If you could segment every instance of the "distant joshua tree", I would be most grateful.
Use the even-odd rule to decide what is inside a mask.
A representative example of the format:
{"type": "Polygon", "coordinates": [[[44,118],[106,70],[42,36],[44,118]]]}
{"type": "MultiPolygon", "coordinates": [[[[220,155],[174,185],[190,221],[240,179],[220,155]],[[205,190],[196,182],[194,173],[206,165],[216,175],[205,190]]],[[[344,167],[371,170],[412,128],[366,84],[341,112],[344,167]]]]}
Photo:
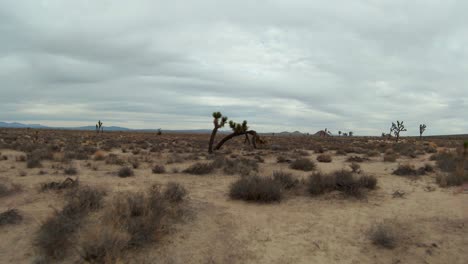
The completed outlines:
{"type": "Polygon", "coordinates": [[[392,125],[390,129],[390,134],[392,133],[394,134],[396,138],[396,142],[400,141],[399,140],[400,134],[400,132],[405,131],[407,131],[404,126],[403,121],[397,121],[397,124],[396,124],[392,122],[392,125]]]}
{"type": "Polygon", "coordinates": [[[351,131],[348,133],[349,137],[352,137],[353,136],[353,132],[351,131]]]}
{"type": "Polygon", "coordinates": [[[343,131],[338,131],[339,136],[341,136],[342,132],[343,131]]]}
{"type": "Polygon", "coordinates": [[[346,137],[348,136],[348,133],[344,132],[346,133],[343,133],[343,136],[346,137]]]}
{"type": "Polygon", "coordinates": [[[157,132],[157,135],[162,135],[162,131],[160,127],[157,132]]]}
{"type": "Polygon", "coordinates": [[[97,124],[96,125],[96,132],[99,133],[101,133],[99,132],[103,133],[103,123],[99,120],[97,124]]]}
{"type": "Polygon", "coordinates": [[[420,134],[420,138],[422,141],[422,135],[425,131],[426,129],[426,125],[424,124],[420,124],[419,128],[420,134]]]}

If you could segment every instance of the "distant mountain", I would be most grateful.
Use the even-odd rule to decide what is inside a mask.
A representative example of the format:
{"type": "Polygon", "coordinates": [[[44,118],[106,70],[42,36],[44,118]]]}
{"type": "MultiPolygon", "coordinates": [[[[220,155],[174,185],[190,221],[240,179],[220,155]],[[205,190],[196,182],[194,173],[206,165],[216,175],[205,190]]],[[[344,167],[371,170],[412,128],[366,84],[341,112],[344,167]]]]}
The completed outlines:
{"type": "MultiPolygon", "coordinates": [[[[45,126],[38,124],[24,124],[16,122],[9,123],[7,122],[0,122],[0,128],[22,128],[45,129],[53,129],[72,130],[95,131],[96,127],[94,126],[68,127],[53,127],[45,126]]],[[[125,127],[111,126],[104,126],[104,131],[124,131],[147,132],[157,132],[159,129],[130,129],[125,127]]],[[[212,130],[206,129],[181,130],[168,130],[162,129],[162,133],[169,133],[204,134],[211,133],[212,130]]],[[[219,131],[218,133],[224,134],[230,132],[226,131],[219,131]]]]}
{"type": "Polygon", "coordinates": [[[43,126],[39,124],[24,124],[16,122],[9,123],[5,122],[0,122],[0,127],[5,128],[40,128],[48,128],[45,126],[43,126]]]}

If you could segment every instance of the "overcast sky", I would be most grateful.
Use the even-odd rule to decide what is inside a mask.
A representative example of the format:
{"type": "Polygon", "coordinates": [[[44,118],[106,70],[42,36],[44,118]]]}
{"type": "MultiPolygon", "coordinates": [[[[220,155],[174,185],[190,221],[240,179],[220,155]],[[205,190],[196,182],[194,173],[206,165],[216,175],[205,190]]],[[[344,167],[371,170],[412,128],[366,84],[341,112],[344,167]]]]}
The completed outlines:
{"type": "Polygon", "coordinates": [[[212,127],[211,112],[219,111],[236,121],[248,120],[252,129],[263,132],[300,131],[311,133],[326,128],[332,131],[353,131],[357,135],[378,135],[389,130],[392,121],[404,120],[410,136],[419,134],[419,123],[427,123],[427,134],[468,133],[468,0],[409,0],[298,1],[206,0],[136,1],[96,0],[80,1],[0,0],[0,120],[61,126],[94,125],[99,118],[106,124],[134,128],[193,129],[212,127]]]}

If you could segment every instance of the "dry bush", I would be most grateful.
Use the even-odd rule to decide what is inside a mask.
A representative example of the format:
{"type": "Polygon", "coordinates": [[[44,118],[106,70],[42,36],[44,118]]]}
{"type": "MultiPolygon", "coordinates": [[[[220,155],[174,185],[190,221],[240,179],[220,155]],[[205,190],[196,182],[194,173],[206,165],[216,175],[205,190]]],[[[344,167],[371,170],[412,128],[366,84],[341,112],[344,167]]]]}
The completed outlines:
{"type": "Polygon", "coordinates": [[[110,153],[105,159],[106,164],[117,165],[121,165],[125,164],[125,161],[117,156],[116,154],[110,153]]]}
{"type": "Polygon", "coordinates": [[[295,154],[299,156],[303,156],[304,157],[309,156],[309,153],[307,151],[303,150],[295,150],[294,153],[295,154]]]}
{"type": "Polygon", "coordinates": [[[152,172],[156,174],[161,174],[166,172],[165,166],[161,165],[154,165],[152,169],[152,172]]]}
{"type": "Polygon", "coordinates": [[[179,203],[183,201],[187,195],[187,191],[181,184],[174,182],[171,182],[167,183],[166,188],[163,194],[164,198],[168,201],[172,203],[179,203]]]}
{"type": "Polygon", "coordinates": [[[291,158],[290,160],[287,156],[281,155],[282,156],[277,156],[277,163],[289,163],[291,162],[291,158]]]}
{"type": "Polygon", "coordinates": [[[415,169],[413,165],[407,164],[402,164],[404,165],[399,165],[397,169],[394,171],[393,172],[394,175],[405,176],[415,176],[419,175],[417,170],[415,169]]]}
{"type": "Polygon", "coordinates": [[[74,189],[66,195],[66,203],[62,210],[57,211],[42,224],[35,238],[35,244],[39,249],[42,255],[47,258],[54,259],[61,259],[66,256],[69,249],[73,243],[71,239],[76,231],[80,226],[82,218],[87,215],[89,211],[94,211],[101,208],[102,202],[105,192],[101,190],[85,186],[80,188],[74,189]]]}
{"type": "Polygon", "coordinates": [[[1,213],[0,214],[0,226],[13,224],[17,224],[21,222],[23,220],[23,216],[21,215],[17,209],[10,209],[6,211],[1,213]]]}
{"type": "Polygon", "coordinates": [[[134,176],[134,172],[133,169],[127,166],[123,166],[125,167],[122,167],[118,170],[117,175],[122,178],[134,176]]]}
{"type": "Polygon", "coordinates": [[[315,169],[316,168],[316,164],[312,161],[306,158],[300,158],[302,159],[297,159],[289,165],[291,169],[306,171],[311,171],[315,169]]]}
{"type": "Polygon", "coordinates": [[[28,157],[27,162],[26,160],[26,164],[27,168],[40,168],[42,167],[41,160],[39,158],[35,157],[28,157]]]}
{"type": "Polygon", "coordinates": [[[40,189],[41,191],[54,190],[61,190],[74,188],[79,186],[79,182],[78,179],[74,180],[70,178],[66,178],[65,180],[61,182],[59,181],[53,181],[45,183],[42,183],[40,189]]]}
{"type": "Polygon", "coordinates": [[[458,158],[456,153],[452,152],[439,152],[441,153],[435,154],[431,157],[431,159],[436,161],[436,165],[443,171],[446,172],[453,172],[455,171],[457,167],[457,163],[459,162],[459,158],[458,158]]]}
{"type": "Polygon", "coordinates": [[[118,263],[123,250],[126,248],[130,238],[128,234],[124,232],[115,230],[107,227],[100,227],[89,231],[81,238],[81,242],[79,247],[81,259],[89,263],[101,263],[105,264],[118,263]]]}
{"type": "Polygon", "coordinates": [[[369,231],[369,237],[373,244],[386,248],[391,249],[395,248],[397,244],[398,237],[395,226],[391,223],[387,221],[385,221],[372,227],[369,231]]]}
{"type": "Polygon", "coordinates": [[[93,158],[96,161],[100,161],[105,160],[106,156],[105,152],[101,150],[98,150],[94,153],[93,158]]]}
{"type": "Polygon", "coordinates": [[[317,173],[314,173],[310,176],[307,184],[307,188],[308,192],[312,195],[317,195],[334,190],[336,185],[335,179],[333,176],[325,175],[319,172],[315,172],[317,173]]]}
{"type": "Polygon", "coordinates": [[[373,176],[369,176],[365,175],[358,178],[355,178],[351,172],[344,170],[340,170],[330,173],[331,174],[313,173],[309,178],[307,184],[307,188],[308,192],[312,195],[317,195],[336,190],[350,196],[359,197],[363,196],[362,188],[371,189],[376,189],[377,179],[373,176]]]}
{"type": "Polygon", "coordinates": [[[360,173],[361,166],[357,163],[354,162],[349,165],[353,173],[360,173]]]}
{"type": "Polygon", "coordinates": [[[223,172],[229,175],[238,174],[243,176],[248,175],[252,172],[257,172],[259,167],[258,162],[255,160],[248,159],[244,158],[238,158],[240,159],[229,160],[231,159],[226,159],[223,168],[223,172]]]}
{"type": "Polygon", "coordinates": [[[229,194],[232,199],[249,201],[265,203],[278,202],[282,200],[281,184],[277,181],[272,178],[268,177],[252,176],[247,177],[242,177],[231,185],[229,194]]]}
{"type": "Polygon", "coordinates": [[[0,183],[0,197],[4,197],[21,191],[22,190],[22,186],[18,184],[8,184],[0,183]]]}
{"type": "Polygon", "coordinates": [[[369,157],[375,157],[380,155],[380,152],[376,150],[370,150],[365,154],[369,157]]]}
{"type": "Polygon", "coordinates": [[[273,179],[281,184],[282,188],[287,189],[291,189],[295,187],[299,184],[299,180],[295,179],[292,175],[293,174],[281,171],[274,171],[273,174],[273,179]]]}
{"type": "Polygon", "coordinates": [[[138,247],[157,239],[157,233],[163,230],[163,220],[167,215],[168,210],[166,201],[158,188],[152,188],[150,192],[146,193],[133,193],[121,194],[115,197],[105,214],[104,218],[119,230],[127,232],[130,237],[127,246],[132,247],[138,247]]]}
{"type": "Polygon", "coordinates": [[[383,159],[384,162],[395,162],[397,158],[397,154],[393,153],[385,153],[383,159]]]}
{"type": "Polygon", "coordinates": [[[338,149],[337,149],[335,154],[339,156],[343,156],[347,154],[347,153],[344,149],[340,148],[338,149]]]}
{"type": "Polygon", "coordinates": [[[213,163],[195,163],[183,171],[185,173],[191,174],[194,175],[203,175],[211,173],[215,168],[214,167],[212,164],[213,163]]]}
{"type": "Polygon", "coordinates": [[[70,166],[64,169],[64,174],[67,175],[74,175],[78,174],[78,170],[74,167],[70,166]]]}
{"type": "Polygon", "coordinates": [[[368,160],[368,158],[364,158],[359,156],[352,156],[348,157],[346,161],[349,162],[356,162],[360,163],[368,160]]]}
{"type": "Polygon", "coordinates": [[[317,161],[321,162],[328,163],[332,161],[332,157],[330,155],[326,154],[322,154],[316,157],[317,161]]]}
{"type": "Polygon", "coordinates": [[[459,173],[446,173],[444,174],[440,174],[436,176],[436,181],[439,185],[440,187],[444,187],[459,186],[466,182],[468,182],[468,174],[465,173],[464,175],[459,173]]]}

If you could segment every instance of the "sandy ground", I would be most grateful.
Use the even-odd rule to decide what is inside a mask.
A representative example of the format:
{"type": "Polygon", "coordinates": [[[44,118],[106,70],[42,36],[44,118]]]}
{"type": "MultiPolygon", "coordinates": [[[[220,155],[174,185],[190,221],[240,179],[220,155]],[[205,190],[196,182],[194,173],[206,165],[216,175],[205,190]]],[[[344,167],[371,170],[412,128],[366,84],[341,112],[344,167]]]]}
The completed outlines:
{"type": "MultiPolygon", "coordinates": [[[[378,189],[369,193],[366,199],[344,198],[334,193],[316,197],[288,194],[283,202],[265,205],[230,200],[228,196],[229,185],[239,177],[215,173],[205,176],[195,176],[182,173],[172,173],[171,168],[176,167],[182,170],[191,163],[179,163],[166,165],[168,174],[152,174],[149,164],[142,163],[135,171],[135,177],[119,178],[114,174],[120,166],[106,164],[102,161],[72,161],[79,171],[78,177],[82,184],[105,187],[111,195],[119,192],[143,190],[154,183],[163,184],[169,181],[179,182],[189,190],[188,211],[187,217],[175,225],[174,230],[160,241],[130,254],[128,261],[134,263],[468,263],[468,194],[455,188],[440,188],[436,185],[433,173],[414,180],[390,174],[401,163],[408,162],[417,166],[429,163],[427,155],[411,160],[399,160],[393,163],[382,162],[382,157],[375,157],[361,165],[363,171],[378,178],[378,189]],[[401,237],[396,248],[392,250],[377,247],[370,242],[367,233],[370,227],[388,218],[396,223],[401,237]],[[392,192],[400,190],[406,193],[403,198],[392,198],[392,192]],[[99,168],[95,171],[85,165],[89,162],[99,168]]],[[[39,183],[66,178],[60,170],[51,169],[52,165],[60,162],[44,162],[45,175],[39,175],[40,169],[27,169],[24,162],[16,162],[15,157],[23,153],[9,150],[0,150],[2,154],[8,156],[8,160],[0,162],[0,181],[21,184],[22,191],[0,199],[0,211],[17,207],[26,219],[20,224],[0,227],[0,263],[33,263],[36,254],[32,239],[40,224],[57,208],[62,207],[62,195],[54,192],[38,192],[39,183]],[[19,176],[22,171],[26,172],[27,176],[19,176]]],[[[311,173],[290,170],[286,164],[277,164],[275,157],[265,157],[265,163],[260,163],[260,175],[269,175],[276,170],[290,171],[298,178],[304,178],[311,173]]],[[[345,156],[333,156],[333,163],[317,163],[319,170],[328,172],[346,167],[345,156]]],[[[64,262],[76,262],[75,258],[71,257],[64,262]]],[[[309,157],[315,160],[316,154],[310,153],[309,157]]]]}

